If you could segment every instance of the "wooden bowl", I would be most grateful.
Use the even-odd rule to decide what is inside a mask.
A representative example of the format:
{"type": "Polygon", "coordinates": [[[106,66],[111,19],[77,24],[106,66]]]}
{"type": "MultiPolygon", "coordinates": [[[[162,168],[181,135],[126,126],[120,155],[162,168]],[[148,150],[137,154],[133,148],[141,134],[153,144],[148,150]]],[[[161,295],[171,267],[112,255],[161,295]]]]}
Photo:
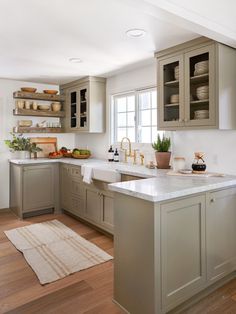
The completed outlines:
{"type": "Polygon", "coordinates": [[[59,159],[63,158],[63,155],[60,155],[56,156],[48,156],[49,159],[59,159]]]}
{"type": "Polygon", "coordinates": [[[72,157],[72,153],[63,153],[63,157],[70,158],[72,157]]]}
{"type": "Polygon", "coordinates": [[[43,90],[43,92],[46,94],[55,95],[59,92],[56,90],[43,90]]]}
{"type": "Polygon", "coordinates": [[[81,155],[73,154],[72,152],[72,157],[76,159],[87,159],[92,155],[81,155]]]}
{"type": "Polygon", "coordinates": [[[22,86],[21,91],[31,93],[35,93],[37,89],[38,88],[27,87],[23,87],[22,86]]]}

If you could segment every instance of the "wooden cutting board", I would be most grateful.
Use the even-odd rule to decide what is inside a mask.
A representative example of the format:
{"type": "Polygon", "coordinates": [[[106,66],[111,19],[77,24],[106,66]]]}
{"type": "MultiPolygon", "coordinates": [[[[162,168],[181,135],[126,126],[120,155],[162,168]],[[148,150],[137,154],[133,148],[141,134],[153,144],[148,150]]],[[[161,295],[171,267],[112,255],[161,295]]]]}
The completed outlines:
{"type": "Polygon", "coordinates": [[[30,139],[32,143],[36,143],[38,147],[42,149],[42,151],[37,153],[38,158],[47,158],[50,152],[54,152],[57,151],[57,138],[55,137],[32,137],[30,139]]]}

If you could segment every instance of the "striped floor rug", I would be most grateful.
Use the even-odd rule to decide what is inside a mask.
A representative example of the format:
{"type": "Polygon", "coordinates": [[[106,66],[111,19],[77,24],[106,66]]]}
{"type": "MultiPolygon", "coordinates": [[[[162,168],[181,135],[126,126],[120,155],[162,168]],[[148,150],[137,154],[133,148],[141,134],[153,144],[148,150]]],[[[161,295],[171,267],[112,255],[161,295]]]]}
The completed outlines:
{"type": "Polygon", "coordinates": [[[48,222],[39,223],[6,231],[5,234],[18,250],[22,252],[26,260],[36,274],[41,284],[49,283],[65,277],[70,274],[102,263],[114,258],[90,242],[86,240],[69,228],[57,220],[47,221],[48,222]]]}

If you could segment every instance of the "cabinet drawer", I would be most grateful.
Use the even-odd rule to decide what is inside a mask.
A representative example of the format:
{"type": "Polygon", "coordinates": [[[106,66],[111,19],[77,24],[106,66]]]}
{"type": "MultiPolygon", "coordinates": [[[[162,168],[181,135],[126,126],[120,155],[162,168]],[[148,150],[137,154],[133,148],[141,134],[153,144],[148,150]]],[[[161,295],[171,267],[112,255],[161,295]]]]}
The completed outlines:
{"type": "Polygon", "coordinates": [[[79,167],[72,167],[71,170],[71,174],[72,176],[80,179],[81,177],[82,179],[81,172],[81,168],[79,167]]]}

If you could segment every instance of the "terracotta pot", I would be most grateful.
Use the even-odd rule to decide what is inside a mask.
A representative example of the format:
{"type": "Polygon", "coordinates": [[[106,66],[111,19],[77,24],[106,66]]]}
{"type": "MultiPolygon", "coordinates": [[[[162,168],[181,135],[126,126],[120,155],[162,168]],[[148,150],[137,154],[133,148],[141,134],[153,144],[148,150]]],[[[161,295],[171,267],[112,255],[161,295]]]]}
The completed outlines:
{"type": "Polygon", "coordinates": [[[171,152],[155,152],[156,159],[157,165],[158,168],[161,169],[168,169],[171,167],[169,166],[170,162],[171,152]]]}

